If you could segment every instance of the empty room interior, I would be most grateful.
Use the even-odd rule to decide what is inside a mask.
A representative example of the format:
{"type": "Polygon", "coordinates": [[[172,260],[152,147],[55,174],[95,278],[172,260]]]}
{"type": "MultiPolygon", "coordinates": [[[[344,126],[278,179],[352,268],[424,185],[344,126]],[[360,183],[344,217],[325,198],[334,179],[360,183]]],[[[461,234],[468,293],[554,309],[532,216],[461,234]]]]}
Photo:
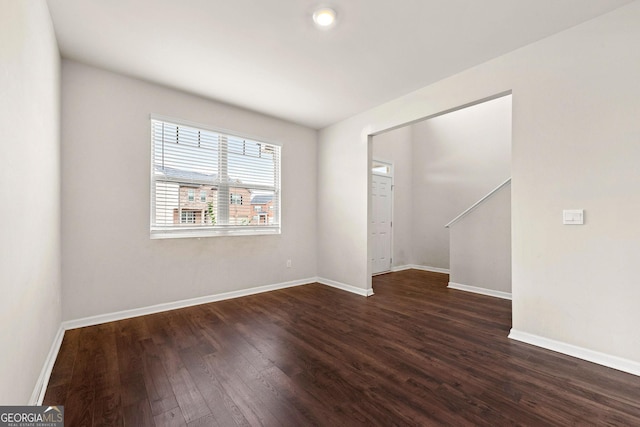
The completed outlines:
{"type": "Polygon", "coordinates": [[[640,425],[640,226],[623,222],[640,207],[640,0],[484,1],[219,1],[0,0],[0,198],[0,289],[4,298],[0,314],[0,404],[64,408],[65,425],[201,426],[278,425],[640,425]]]}

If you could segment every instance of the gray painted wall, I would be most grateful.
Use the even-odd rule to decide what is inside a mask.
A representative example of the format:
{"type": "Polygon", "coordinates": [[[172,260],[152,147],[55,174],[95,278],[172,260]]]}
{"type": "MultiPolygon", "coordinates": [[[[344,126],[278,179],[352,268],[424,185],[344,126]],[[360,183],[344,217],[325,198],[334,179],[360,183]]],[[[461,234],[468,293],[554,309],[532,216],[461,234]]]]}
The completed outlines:
{"type": "Polygon", "coordinates": [[[60,59],[46,2],[1,0],[0,5],[0,113],[0,197],[2,204],[0,211],[0,291],[3,299],[0,314],[0,405],[28,404],[61,322],[60,227],[60,59]]]}
{"type": "Polygon", "coordinates": [[[260,286],[316,277],[316,131],[262,115],[221,104],[70,61],[64,60],[62,70],[62,160],[65,167],[62,174],[63,283],[63,319],[69,320],[260,286]],[[282,236],[248,236],[151,240],[149,236],[150,152],[150,113],[191,121],[282,144],[282,236]],[[286,259],[292,259],[292,268],[286,268],[286,259]]]}

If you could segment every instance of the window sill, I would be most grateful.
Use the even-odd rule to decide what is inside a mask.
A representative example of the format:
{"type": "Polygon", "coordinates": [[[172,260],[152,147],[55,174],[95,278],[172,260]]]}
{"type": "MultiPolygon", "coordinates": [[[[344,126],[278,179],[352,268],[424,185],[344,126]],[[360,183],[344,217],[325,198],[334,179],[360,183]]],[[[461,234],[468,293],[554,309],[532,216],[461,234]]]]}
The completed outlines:
{"type": "Polygon", "coordinates": [[[250,236],[273,235],[281,235],[281,229],[279,226],[249,227],[243,226],[241,227],[234,227],[199,229],[200,228],[163,229],[150,230],[150,239],[163,239],[186,238],[228,237],[237,236],[250,236]]]}

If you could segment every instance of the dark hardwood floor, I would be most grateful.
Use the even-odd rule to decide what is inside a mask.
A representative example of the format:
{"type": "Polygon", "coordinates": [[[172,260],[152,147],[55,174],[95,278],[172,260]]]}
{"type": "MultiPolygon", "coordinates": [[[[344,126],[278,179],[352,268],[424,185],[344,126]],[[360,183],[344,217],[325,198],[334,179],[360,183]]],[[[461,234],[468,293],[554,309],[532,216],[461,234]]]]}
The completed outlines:
{"type": "Polygon", "coordinates": [[[261,425],[281,426],[430,425],[466,426],[541,425],[640,425],[640,378],[507,339],[511,316],[510,301],[446,289],[447,275],[412,270],[374,277],[374,297],[366,298],[317,284],[309,285],[84,328],[67,331],[43,403],[65,405],[66,426],[212,426],[261,425]]]}

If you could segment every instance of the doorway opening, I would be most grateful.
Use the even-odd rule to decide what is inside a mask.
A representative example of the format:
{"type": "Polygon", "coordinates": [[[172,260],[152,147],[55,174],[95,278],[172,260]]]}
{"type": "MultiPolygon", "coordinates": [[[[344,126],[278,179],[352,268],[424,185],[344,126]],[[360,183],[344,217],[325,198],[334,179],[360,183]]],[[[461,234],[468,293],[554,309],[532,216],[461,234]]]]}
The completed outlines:
{"type": "MultiPolygon", "coordinates": [[[[369,138],[369,158],[372,166],[369,172],[369,250],[372,276],[381,272],[384,257],[379,254],[383,239],[378,229],[380,225],[375,216],[378,202],[373,192],[379,190],[378,178],[373,168],[375,158],[393,164],[392,223],[390,238],[390,264],[384,271],[396,271],[415,269],[451,274],[450,254],[450,232],[446,225],[493,190],[511,176],[511,147],[512,97],[510,92],[498,95],[373,134],[369,138]]],[[[508,238],[508,279],[510,292],[511,269],[510,264],[510,233],[508,238]]],[[[502,221],[510,231],[510,200],[507,204],[508,216],[502,221]]]]}

